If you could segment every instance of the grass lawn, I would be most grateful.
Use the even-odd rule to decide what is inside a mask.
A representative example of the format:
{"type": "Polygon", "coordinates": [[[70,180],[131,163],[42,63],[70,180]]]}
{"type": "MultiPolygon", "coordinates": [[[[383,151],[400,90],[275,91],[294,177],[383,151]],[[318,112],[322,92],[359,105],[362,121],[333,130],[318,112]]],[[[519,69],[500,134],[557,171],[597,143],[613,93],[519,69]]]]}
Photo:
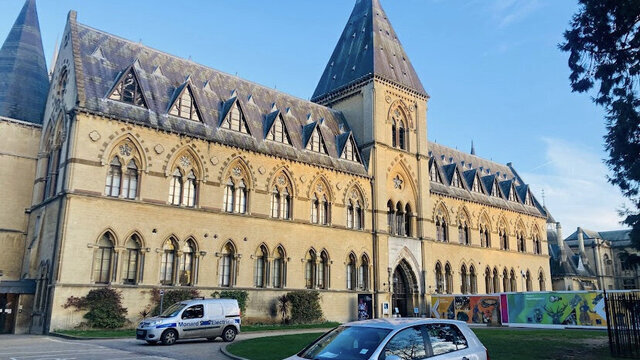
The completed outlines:
{"type": "MultiPolygon", "coordinates": [[[[516,359],[520,360],[537,359],[574,359],[589,360],[612,359],[608,352],[608,340],[606,332],[601,331],[563,330],[481,329],[473,329],[488,350],[492,360],[509,360],[516,359]]],[[[296,353],[318,337],[319,333],[270,337],[248,340],[235,343],[228,347],[229,351],[238,356],[253,360],[268,360],[283,359],[296,353]]]]}
{"type": "MultiPolygon", "coordinates": [[[[135,329],[98,330],[91,329],[85,330],[76,330],[57,330],[56,333],[83,338],[124,338],[135,337],[135,329]]],[[[242,332],[272,331],[277,330],[311,329],[321,329],[332,328],[340,325],[340,323],[334,322],[325,322],[327,323],[292,325],[245,325],[240,328],[242,332]]]]}

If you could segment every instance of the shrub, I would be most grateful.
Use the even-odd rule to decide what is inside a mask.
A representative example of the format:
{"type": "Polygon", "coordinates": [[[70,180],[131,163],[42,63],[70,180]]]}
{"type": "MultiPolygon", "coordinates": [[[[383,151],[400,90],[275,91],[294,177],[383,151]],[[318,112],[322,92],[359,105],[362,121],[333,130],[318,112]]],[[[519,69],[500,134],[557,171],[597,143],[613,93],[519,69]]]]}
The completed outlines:
{"type": "Polygon", "coordinates": [[[282,323],[285,324],[288,322],[287,319],[287,314],[288,314],[291,303],[290,299],[287,295],[277,296],[277,309],[280,314],[281,314],[282,318],[282,323]]]}
{"type": "Polygon", "coordinates": [[[114,329],[123,327],[126,322],[127,309],[122,306],[122,297],[121,293],[111,288],[92,289],[85,297],[77,297],[71,296],[63,306],[65,308],[73,307],[80,311],[88,311],[82,316],[86,319],[89,326],[95,328],[114,329]]]}
{"type": "Polygon", "coordinates": [[[215,298],[220,298],[233,299],[237,300],[239,306],[242,314],[244,316],[246,309],[246,304],[248,299],[248,295],[247,291],[241,290],[224,290],[220,292],[215,292],[210,295],[215,298]]]}
{"type": "MultiPolygon", "coordinates": [[[[165,290],[164,292],[163,309],[166,309],[170,306],[178,302],[191,299],[197,297],[201,296],[197,289],[179,289],[177,290],[165,290]]],[[[161,302],[160,289],[152,289],[152,295],[153,309],[151,312],[151,316],[156,316],[160,314],[160,304],[161,302]]]]}
{"type": "Polygon", "coordinates": [[[286,295],[291,305],[291,321],[294,323],[310,323],[320,321],[323,317],[322,310],[320,304],[320,295],[318,291],[293,291],[295,292],[290,292],[286,295]]]}

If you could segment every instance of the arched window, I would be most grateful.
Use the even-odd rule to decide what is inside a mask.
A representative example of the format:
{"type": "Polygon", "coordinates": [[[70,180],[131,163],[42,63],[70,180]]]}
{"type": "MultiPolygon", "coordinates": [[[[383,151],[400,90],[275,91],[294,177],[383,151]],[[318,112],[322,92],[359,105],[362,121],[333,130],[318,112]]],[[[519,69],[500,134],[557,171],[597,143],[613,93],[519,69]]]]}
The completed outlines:
{"type": "Polygon", "coordinates": [[[445,266],[445,290],[447,294],[451,294],[453,291],[453,276],[450,264],[447,263],[445,266]]]}
{"type": "Polygon", "coordinates": [[[326,251],[322,251],[320,259],[320,264],[318,264],[317,281],[317,288],[322,289],[328,289],[329,285],[328,281],[329,279],[329,257],[326,251]]]}
{"type": "Polygon", "coordinates": [[[468,219],[465,215],[460,218],[458,227],[459,243],[465,245],[470,245],[470,234],[469,230],[468,219]]]}
{"type": "Polygon", "coordinates": [[[502,250],[509,250],[509,243],[507,231],[505,226],[504,225],[499,228],[498,233],[500,241],[500,246],[502,250]]]}
{"type": "Polygon", "coordinates": [[[509,276],[506,267],[503,271],[502,277],[503,287],[503,291],[505,292],[509,292],[511,291],[510,286],[509,276]]]}
{"type": "Polygon", "coordinates": [[[410,237],[412,236],[412,219],[411,206],[408,204],[406,204],[405,208],[404,229],[404,235],[410,237]]]}
{"type": "Polygon", "coordinates": [[[130,237],[125,245],[125,249],[123,261],[123,271],[122,276],[124,284],[133,285],[138,283],[139,279],[139,266],[141,255],[141,242],[138,236],[134,234],[130,237]]]}
{"type": "Polygon", "coordinates": [[[387,212],[388,230],[389,234],[394,234],[395,210],[393,204],[391,200],[389,200],[387,204],[387,212]]]}
{"type": "Polygon", "coordinates": [[[485,270],[485,290],[487,294],[495,292],[493,290],[493,284],[491,275],[491,271],[489,267],[488,266],[485,270]]]}
{"type": "Polygon", "coordinates": [[[119,197],[121,190],[122,165],[118,157],[114,157],[110,164],[106,180],[105,191],[105,195],[113,197],[119,197]]]}
{"type": "Polygon", "coordinates": [[[312,199],[311,206],[312,206],[311,211],[311,222],[315,224],[317,224],[319,220],[319,213],[320,203],[316,195],[314,194],[312,199]]]}
{"type": "Polygon", "coordinates": [[[284,288],[286,270],[285,257],[284,250],[279,246],[274,253],[273,266],[273,288],[284,288]]]}
{"type": "Polygon", "coordinates": [[[362,291],[364,291],[368,290],[369,285],[369,261],[366,255],[362,255],[361,262],[359,267],[358,276],[358,289],[362,291]]]}
{"type": "Polygon", "coordinates": [[[436,263],[435,271],[436,283],[436,291],[439,295],[445,292],[445,283],[441,265],[438,261],[438,263],[436,263]]]}
{"type": "Polygon", "coordinates": [[[529,292],[533,291],[531,275],[529,270],[527,270],[526,275],[526,291],[529,292]]]}
{"type": "Polygon", "coordinates": [[[362,230],[364,225],[364,212],[361,205],[360,201],[357,201],[355,205],[355,223],[354,228],[360,230],[362,230]]]}
{"type": "Polygon", "coordinates": [[[280,214],[279,208],[280,204],[280,194],[277,188],[274,186],[271,197],[271,217],[275,218],[279,218],[280,214]]]}
{"type": "Polygon", "coordinates": [[[201,173],[197,167],[197,163],[194,157],[187,151],[186,151],[179,156],[176,157],[170,184],[169,195],[169,203],[176,206],[195,207],[197,201],[198,179],[198,174],[201,173]]]}
{"type": "Polygon", "coordinates": [[[227,129],[235,131],[242,133],[247,134],[249,133],[244,114],[238,102],[239,101],[235,101],[228,113],[227,117],[222,121],[221,127],[227,129]]]}
{"type": "Polygon", "coordinates": [[[123,188],[122,193],[124,198],[131,199],[136,199],[138,191],[138,178],[139,174],[138,167],[135,160],[131,159],[128,164],[123,180],[123,188]]]}
{"type": "Polygon", "coordinates": [[[234,209],[234,184],[230,177],[225,185],[224,196],[224,208],[226,212],[232,213],[234,209]]]}
{"type": "Polygon", "coordinates": [[[346,268],[347,272],[346,276],[347,284],[347,290],[356,290],[356,258],[354,254],[350,254],[347,260],[347,266],[346,268]]]}
{"type": "Polygon", "coordinates": [[[513,292],[517,292],[517,282],[516,278],[515,271],[512,269],[510,273],[510,290],[513,292]]]}
{"type": "Polygon", "coordinates": [[[442,212],[442,210],[438,210],[438,212],[436,216],[436,236],[438,241],[447,242],[448,242],[448,234],[447,223],[445,218],[442,212]]]}
{"type": "Polygon", "coordinates": [[[181,205],[181,196],[183,188],[182,177],[180,170],[176,169],[172,176],[170,188],[169,193],[169,203],[173,205],[181,205]]]}
{"type": "Polygon", "coordinates": [[[533,248],[535,254],[540,254],[542,253],[541,242],[539,234],[535,231],[532,237],[533,243],[534,250],[533,248]]]}
{"type": "Polygon", "coordinates": [[[265,246],[263,244],[258,250],[255,260],[254,281],[254,285],[259,288],[266,287],[267,280],[267,276],[268,252],[265,246]]]}
{"type": "Polygon", "coordinates": [[[466,295],[469,291],[469,286],[467,270],[466,266],[463,264],[461,268],[460,274],[461,284],[461,293],[466,295]]]}
{"type": "Polygon", "coordinates": [[[484,247],[491,247],[490,234],[489,228],[488,225],[484,224],[480,224],[479,228],[480,230],[480,234],[481,246],[484,247]]]}
{"type": "Polygon", "coordinates": [[[516,238],[518,250],[520,252],[526,252],[526,242],[524,234],[522,231],[518,231],[516,234],[516,238]]]}
{"type": "Polygon", "coordinates": [[[161,268],[160,279],[162,285],[173,285],[174,281],[175,265],[177,260],[176,253],[176,243],[177,243],[174,239],[170,239],[165,242],[162,251],[161,268]]]}
{"type": "Polygon", "coordinates": [[[231,287],[235,284],[236,262],[236,254],[234,246],[229,242],[224,246],[221,254],[219,275],[220,273],[220,287],[231,287]]]}
{"type": "Polygon", "coordinates": [[[320,180],[311,188],[315,189],[315,190],[312,196],[311,222],[313,223],[323,225],[329,225],[331,221],[331,209],[329,189],[329,185],[320,180]]]}
{"type": "Polygon", "coordinates": [[[112,262],[114,250],[114,244],[115,242],[112,234],[108,232],[101,236],[98,242],[94,257],[94,283],[107,284],[111,282],[111,276],[112,262]]]}
{"type": "Polygon", "coordinates": [[[492,277],[493,281],[493,292],[497,293],[500,292],[500,281],[499,274],[497,268],[494,268],[492,277]]]}
{"type": "Polygon", "coordinates": [[[538,279],[539,283],[539,287],[540,291],[545,291],[546,289],[544,275],[542,271],[540,271],[538,279]]]}
{"type": "Polygon", "coordinates": [[[183,198],[182,202],[184,206],[190,207],[194,207],[196,200],[196,178],[195,174],[192,169],[188,174],[186,180],[185,188],[183,194],[183,198]]]}
{"type": "Polygon", "coordinates": [[[182,286],[193,286],[193,279],[195,272],[195,260],[194,256],[195,252],[195,245],[190,239],[185,245],[182,250],[182,254],[180,263],[179,276],[179,284],[182,286]]]}
{"type": "Polygon", "coordinates": [[[397,124],[395,119],[392,119],[392,145],[393,147],[397,147],[397,124]]]}
{"type": "Polygon", "coordinates": [[[288,220],[292,219],[291,218],[291,195],[288,188],[284,188],[280,197],[280,218],[288,220]]]}
{"type": "Polygon", "coordinates": [[[317,276],[316,272],[317,268],[317,260],[316,253],[311,249],[307,254],[305,261],[305,286],[307,289],[311,289],[315,288],[317,282],[316,278],[317,276]]]}
{"type": "Polygon", "coordinates": [[[405,140],[405,129],[404,122],[400,121],[398,125],[398,147],[403,150],[407,149],[405,140]]]}
{"type": "Polygon", "coordinates": [[[470,289],[471,294],[476,294],[478,293],[477,286],[477,278],[476,271],[474,266],[471,266],[469,271],[470,289]]]}
{"type": "Polygon", "coordinates": [[[237,186],[235,190],[235,196],[234,200],[235,204],[235,213],[245,214],[247,210],[247,191],[246,186],[244,180],[239,180],[237,186]]]}
{"type": "Polygon", "coordinates": [[[405,218],[405,214],[403,211],[403,207],[402,205],[399,201],[396,206],[396,227],[395,225],[396,231],[396,235],[400,236],[404,236],[405,226],[404,227],[405,218]]]}
{"type": "Polygon", "coordinates": [[[348,201],[347,210],[347,228],[354,228],[354,222],[355,210],[353,204],[351,200],[348,201]]]}
{"type": "Polygon", "coordinates": [[[249,193],[248,186],[249,182],[249,178],[244,168],[239,161],[233,166],[231,166],[226,178],[224,193],[223,204],[225,212],[233,213],[246,214],[248,209],[249,193]]]}

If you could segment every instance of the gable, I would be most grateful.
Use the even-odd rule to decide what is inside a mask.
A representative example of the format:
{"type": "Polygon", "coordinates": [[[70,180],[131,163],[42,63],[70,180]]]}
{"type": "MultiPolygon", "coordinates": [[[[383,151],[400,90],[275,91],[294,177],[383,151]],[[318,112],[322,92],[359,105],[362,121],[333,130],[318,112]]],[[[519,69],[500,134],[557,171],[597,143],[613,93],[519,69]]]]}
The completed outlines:
{"type": "Polygon", "coordinates": [[[244,112],[236,97],[227,102],[229,103],[228,109],[222,120],[220,127],[226,129],[246,134],[250,134],[247,124],[246,119],[244,112]]]}
{"type": "Polygon", "coordinates": [[[200,121],[201,117],[191,86],[189,84],[185,84],[176,90],[176,95],[172,104],[169,109],[168,114],[186,119],[197,121],[200,121]]]}
{"type": "Polygon", "coordinates": [[[133,66],[130,66],[116,81],[108,97],[110,99],[146,108],[148,108],[147,103],[145,99],[144,94],[139,82],[138,77],[133,66]]]}
{"type": "MultiPolygon", "coordinates": [[[[266,139],[280,143],[291,145],[291,139],[288,132],[286,125],[282,116],[277,110],[274,115],[271,123],[267,130],[266,139]]],[[[267,125],[269,125],[269,121],[267,121],[267,125]]],[[[266,119],[269,120],[269,118],[266,119]]]]}
{"type": "Polygon", "coordinates": [[[307,140],[306,146],[306,150],[307,150],[323,154],[327,154],[327,149],[318,123],[311,124],[315,126],[310,133],[307,140]]]}
{"type": "MultiPolygon", "coordinates": [[[[360,163],[361,161],[357,147],[355,141],[351,132],[346,134],[346,141],[343,141],[342,149],[340,149],[340,158],[346,160],[352,161],[360,163]]],[[[337,142],[340,144],[340,141],[337,142]]]]}

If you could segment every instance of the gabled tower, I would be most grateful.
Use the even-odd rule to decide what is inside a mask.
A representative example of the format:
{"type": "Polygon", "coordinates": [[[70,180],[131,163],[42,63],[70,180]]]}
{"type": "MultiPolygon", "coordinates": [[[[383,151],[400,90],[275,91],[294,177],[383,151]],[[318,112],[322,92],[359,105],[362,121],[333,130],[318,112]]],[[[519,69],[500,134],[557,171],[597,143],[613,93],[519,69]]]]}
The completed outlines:
{"type": "Polygon", "coordinates": [[[41,125],[49,87],[49,80],[43,48],[35,0],[27,0],[0,50],[0,116],[24,121],[41,125]]]}
{"type": "Polygon", "coordinates": [[[425,267],[421,240],[433,231],[425,231],[429,200],[429,186],[426,117],[428,96],[399,39],[378,0],[357,0],[355,7],[314,93],[312,101],[343,111],[360,147],[360,152],[372,178],[373,194],[374,240],[378,255],[374,262],[376,303],[389,302],[405,316],[415,307],[424,306],[421,295],[425,292],[421,278],[425,267]],[[414,289],[413,296],[393,294],[393,282],[403,280],[402,287],[414,289]]]}

